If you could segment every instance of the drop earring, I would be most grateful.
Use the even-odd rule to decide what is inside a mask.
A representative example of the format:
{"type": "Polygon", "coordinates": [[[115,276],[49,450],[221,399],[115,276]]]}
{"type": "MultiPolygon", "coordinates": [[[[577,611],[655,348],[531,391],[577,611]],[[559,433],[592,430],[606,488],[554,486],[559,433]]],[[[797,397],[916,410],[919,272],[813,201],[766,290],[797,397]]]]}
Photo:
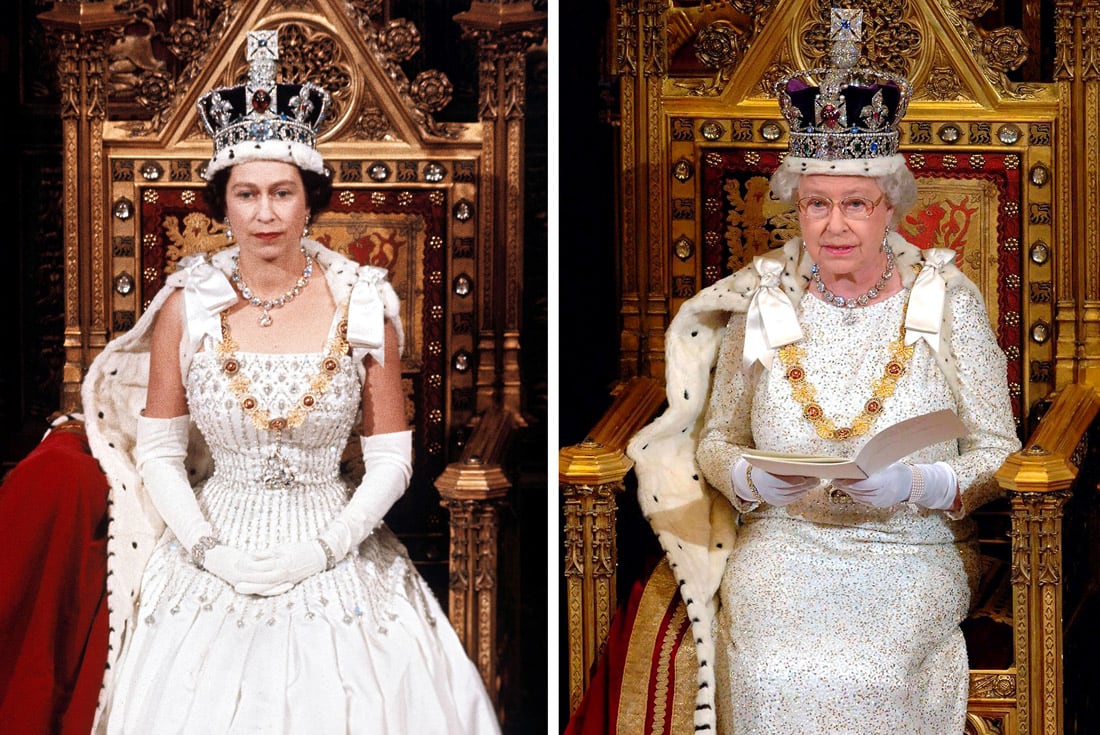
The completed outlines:
{"type": "Polygon", "coordinates": [[[302,235],[303,238],[310,238],[310,218],[309,214],[307,214],[303,228],[302,235]]]}
{"type": "Polygon", "coordinates": [[[227,215],[224,221],[225,227],[225,234],[227,241],[233,241],[233,233],[230,224],[228,216],[227,215]]]}

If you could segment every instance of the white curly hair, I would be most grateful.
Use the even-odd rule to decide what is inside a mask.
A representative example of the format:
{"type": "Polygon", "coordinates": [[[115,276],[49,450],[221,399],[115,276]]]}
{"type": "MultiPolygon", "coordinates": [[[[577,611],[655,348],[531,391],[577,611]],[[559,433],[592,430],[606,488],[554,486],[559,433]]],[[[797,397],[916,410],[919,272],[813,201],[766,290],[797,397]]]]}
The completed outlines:
{"type": "Polygon", "coordinates": [[[798,198],[798,190],[802,177],[808,175],[861,176],[875,178],[886,199],[894,209],[890,225],[896,225],[910,211],[917,201],[917,188],[915,178],[901,153],[891,156],[871,159],[827,160],[787,156],[773,174],[770,180],[771,193],[779,200],[793,206],[798,198]]]}

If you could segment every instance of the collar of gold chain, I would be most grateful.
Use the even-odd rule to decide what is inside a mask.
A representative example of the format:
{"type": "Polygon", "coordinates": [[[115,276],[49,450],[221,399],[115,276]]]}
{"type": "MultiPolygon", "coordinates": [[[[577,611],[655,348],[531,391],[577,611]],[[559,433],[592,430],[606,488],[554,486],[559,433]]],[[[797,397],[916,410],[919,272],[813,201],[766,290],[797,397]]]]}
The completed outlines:
{"type": "Polygon", "coordinates": [[[872,383],[872,396],[865,402],[862,412],[847,426],[837,427],[832,419],[826,416],[816,397],[816,389],[806,378],[805,370],[801,363],[807,352],[795,342],[780,348],[777,353],[786,369],[785,376],[791,387],[792,395],[802,408],[802,416],[813,425],[818,435],[825,439],[838,441],[866,434],[883,408],[884,401],[894,393],[898,379],[905,373],[914,349],[913,345],[906,346],[904,325],[909,301],[907,293],[901,319],[902,326],[898,336],[888,347],[890,356],[881,376],[872,383]]]}
{"type": "Polygon", "coordinates": [[[348,352],[349,344],[347,340],[347,303],[340,307],[335,334],[329,339],[320,362],[319,371],[310,377],[308,387],[296,404],[285,416],[271,417],[267,409],[260,406],[256,397],[251,393],[251,380],[242,373],[237,353],[238,346],[231,336],[226,311],[221,312],[221,329],[222,339],[216,346],[216,353],[221,363],[222,370],[228,379],[228,387],[239,402],[241,407],[257,429],[275,431],[294,428],[302,424],[306,416],[316,405],[339,369],[339,358],[348,352]]]}

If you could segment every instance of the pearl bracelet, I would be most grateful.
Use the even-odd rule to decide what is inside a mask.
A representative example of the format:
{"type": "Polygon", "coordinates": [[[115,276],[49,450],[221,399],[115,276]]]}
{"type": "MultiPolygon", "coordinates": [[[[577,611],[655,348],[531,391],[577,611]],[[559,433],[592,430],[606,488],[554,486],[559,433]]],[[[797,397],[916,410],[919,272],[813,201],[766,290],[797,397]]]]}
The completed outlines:
{"type": "Polygon", "coordinates": [[[918,504],[923,499],[925,492],[925,480],[923,472],[917,466],[907,463],[911,472],[911,491],[907,502],[918,504]]]}

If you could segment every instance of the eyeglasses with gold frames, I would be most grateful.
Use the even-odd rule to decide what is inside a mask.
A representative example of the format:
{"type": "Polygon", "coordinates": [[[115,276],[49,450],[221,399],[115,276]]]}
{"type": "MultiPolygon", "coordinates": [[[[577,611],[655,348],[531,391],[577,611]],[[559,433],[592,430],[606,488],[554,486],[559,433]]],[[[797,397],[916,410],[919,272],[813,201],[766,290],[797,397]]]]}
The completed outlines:
{"type": "Polygon", "coordinates": [[[806,218],[817,220],[826,218],[831,215],[834,206],[838,206],[842,215],[848,220],[866,220],[871,216],[877,206],[882,202],[885,195],[881,194],[875,201],[863,196],[853,196],[845,197],[838,202],[822,196],[813,195],[800,198],[797,202],[798,209],[806,218]]]}

